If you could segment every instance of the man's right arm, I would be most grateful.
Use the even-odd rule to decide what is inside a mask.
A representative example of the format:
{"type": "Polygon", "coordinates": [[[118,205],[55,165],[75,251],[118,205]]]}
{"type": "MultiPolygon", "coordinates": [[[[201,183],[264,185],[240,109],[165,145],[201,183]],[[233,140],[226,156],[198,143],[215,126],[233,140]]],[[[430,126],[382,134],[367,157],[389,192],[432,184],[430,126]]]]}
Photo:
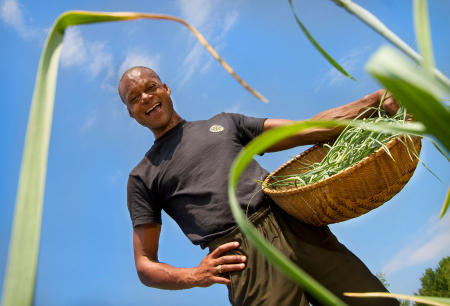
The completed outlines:
{"type": "Polygon", "coordinates": [[[133,231],[133,242],[135,262],[138,275],[142,283],[147,286],[171,290],[186,289],[194,287],[207,287],[215,283],[229,284],[230,280],[218,274],[218,265],[221,265],[221,270],[223,273],[245,269],[245,256],[231,255],[222,255],[225,253],[238,247],[238,242],[230,242],[222,245],[206,256],[201,262],[199,266],[191,268],[177,268],[165,263],[159,262],[158,257],[158,251],[159,239],[161,228],[161,224],[144,224],[135,227],[133,231]]]}

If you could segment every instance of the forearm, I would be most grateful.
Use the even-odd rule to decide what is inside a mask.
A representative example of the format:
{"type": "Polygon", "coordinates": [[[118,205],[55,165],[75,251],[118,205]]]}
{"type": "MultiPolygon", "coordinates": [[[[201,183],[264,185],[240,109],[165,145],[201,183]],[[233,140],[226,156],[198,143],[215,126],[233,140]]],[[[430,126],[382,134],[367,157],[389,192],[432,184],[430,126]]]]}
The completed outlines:
{"type": "MultiPolygon", "coordinates": [[[[378,106],[381,95],[381,90],[376,93],[366,96],[356,101],[331,109],[321,112],[308,120],[322,120],[345,119],[352,119],[358,117],[362,118],[369,117],[375,112],[370,110],[370,108],[378,106]]],[[[317,143],[326,142],[337,137],[343,129],[344,127],[338,126],[340,127],[326,128],[313,128],[305,130],[274,145],[267,150],[267,152],[273,152],[288,149],[296,146],[313,144],[317,143]]],[[[291,120],[270,119],[267,125],[265,124],[264,131],[272,128],[289,124],[295,122],[291,120]]]]}
{"type": "Polygon", "coordinates": [[[139,278],[144,285],[161,289],[172,290],[188,289],[197,286],[197,279],[195,275],[195,268],[177,268],[167,264],[149,260],[151,259],[141,259],[137,269],[139,278]]]}
{"type": "Polygon", "coordinates": [[[360,99],[342,106],[341,106],[324,111],[311,118],[311,120],[342,119],[352,119],[357,117],[361,114],[361,118],[365,118],[369,117],[373,115],[374,111],[366,111],[370,108],[374,107],[378,107],[379,102],[381,97],[380,95],[380,91],[375,94],[368,95],[360,99]]]}

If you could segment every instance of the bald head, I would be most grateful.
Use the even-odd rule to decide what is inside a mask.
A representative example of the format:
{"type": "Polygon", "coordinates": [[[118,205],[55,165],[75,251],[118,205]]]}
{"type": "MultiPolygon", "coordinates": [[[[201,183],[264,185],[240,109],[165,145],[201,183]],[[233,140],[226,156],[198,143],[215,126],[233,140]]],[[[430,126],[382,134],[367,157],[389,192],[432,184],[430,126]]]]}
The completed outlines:
{"type": "Polygon", "coordinates": [[[137,66],[130,68],[124,72],[119,82],[118,88],[119,94],[123,103],[125,103],[126,99],[126,92],[127,86],[132,83],[137,83],[140,79],[145,78],[149,78],[153,79],[159,83],[162,84],[162,83],[157,73],[153,70],[149,68],[142,66],[137,66]]]}

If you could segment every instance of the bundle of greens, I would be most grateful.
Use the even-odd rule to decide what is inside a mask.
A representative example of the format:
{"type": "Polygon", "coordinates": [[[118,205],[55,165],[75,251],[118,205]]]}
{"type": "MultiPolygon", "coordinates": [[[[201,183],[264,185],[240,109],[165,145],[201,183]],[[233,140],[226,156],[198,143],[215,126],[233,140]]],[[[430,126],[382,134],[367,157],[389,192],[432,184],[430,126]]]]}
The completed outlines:
{"type": "MultiPolygon", "coordinates": [[[[392,157],[388,149],[385,144],[394,138],[399,136],[399,134],[389,134],[370,131],[359,127],[355,127],[347,126],[332,145],[324,144],[327,153],[321,162],[315,163],[308,163],[303,160],[295,160],[300,163],[299,174],[294,174],[282,176],[273,176],[273,181],[265,188],[278,189],[286,189],[304,186],[318,182],[338,173],[352,166],[382,147],[388,155],[392,157]]],[[[390,117],[381,107],[366,110],[377,113],[373,117],[361,119],[365,122],[377,123],[379,122],[388,123],[393,122],[397,123],[406,121],[406,110],[401,106],[395,116],[390,117]]],[[[415,151],[410,153],[417,155],[415,151]]],[[[360,117],[365,115],[361,113],[360,117]]]]}

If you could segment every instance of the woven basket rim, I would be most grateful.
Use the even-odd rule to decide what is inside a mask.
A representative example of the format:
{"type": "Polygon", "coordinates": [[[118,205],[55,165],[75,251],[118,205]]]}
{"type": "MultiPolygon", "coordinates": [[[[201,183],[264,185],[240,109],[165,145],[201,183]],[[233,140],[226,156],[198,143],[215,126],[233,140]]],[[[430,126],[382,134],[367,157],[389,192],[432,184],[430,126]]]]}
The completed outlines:
{"type": "MultiPolygon", "coordinates": [[[[265,178],[262,185],[262,189],[265,194],[272,195],[289,195],[294,194],[311,189],[319,188],[332,183],[337,180],[344,176],[350,175],[354,172],[363,167],[373,159],[377,158],[381,155],[388,155],[382,147],[381,147],[371,154],[360,161],[336,174],[329,177],[318,182],[304,186],[297,187],[281,190],[275,190],[268,188],[264,188],[268,183],[271,178],[283,169],[287,167],[294,162],[299,159],[313,151],[321,148],[323,144],[317,144],[293,158],[288,161],[282,165],[265,178]]],[[[384,145],[389,149],[389,150],[396,145],[403,144],[398,138],[400,137],[404,137],[407,135],[401,135],[392,139],[384,145]]],[[[422,137],[410,135],[413,140],[413,143],[420,141],[422,137]]],[[[390,158],[389,156],[386,157],[390,158]]]]}

